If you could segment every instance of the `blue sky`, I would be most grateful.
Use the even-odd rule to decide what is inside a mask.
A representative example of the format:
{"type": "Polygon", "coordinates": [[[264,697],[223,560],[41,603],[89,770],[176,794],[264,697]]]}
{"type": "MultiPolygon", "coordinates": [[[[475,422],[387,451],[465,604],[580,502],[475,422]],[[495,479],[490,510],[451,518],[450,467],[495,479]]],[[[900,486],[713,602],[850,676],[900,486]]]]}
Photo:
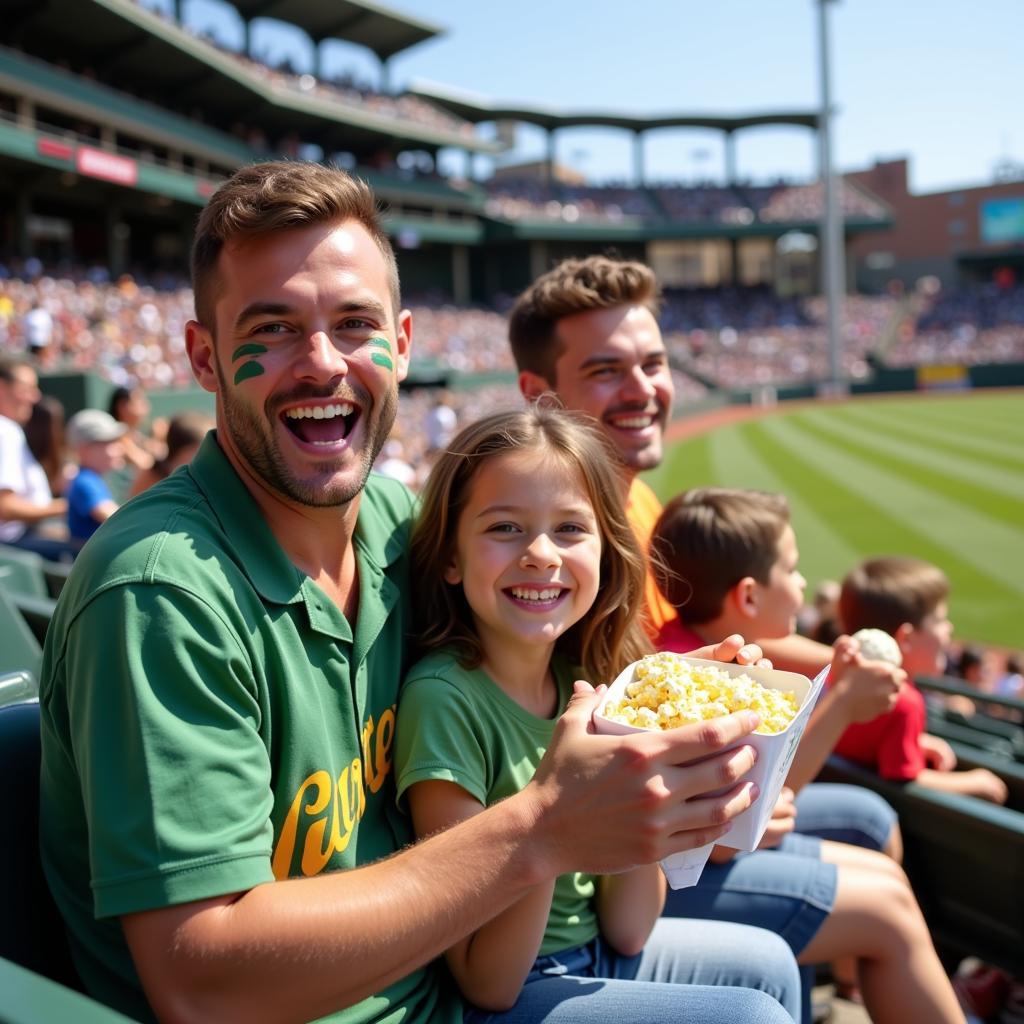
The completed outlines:
{"type": "MultiPolygon", "coordinates": [[[[570,109],[610,108],[639,115],[672,112],[742,113],[768,110],[817,108],[819,101],[816,0],[541,0],[398,0],[393,7],[446,28],[445,35],[417,46],[391,61],[392,83],[399,87],[419,78],[478,93],[496,100],[570,109]]],[[[839,0],[830,6],[833,96],[836,106],[834,160],[842,171],[867,167],[877,158],[909,157],[912,189],[922,191],[989,182],[1000,159],[1024,165],[1024,116],[1021,112],[1024,0],[839,0]]],[[[739,175],[757,181],[813,177],[817,164],[816,142],[806,129],[761,128],[737,134],[736,150],[739,175]]],[[[648,177],[674,180],[721,179],[723,166],[721,137],[714,132],[669,130],[648,134],[645,150],[648,177]]],[[[596,180],[631,179],[632,137],[621,131],[574,129],[559,134],[558,158],[596,180]]],[[[254,46],[263,56],[288,56],[300,70],[311,66],[311,45],[303,34],[265,19],[254,24],[254,46]]],[[[238,45],[241,27],[233,8],[219,0],[184,0],[186,22],[214,31],[227,45],[238,45]]],[[[329,42],[324,55],[328,69],[349,69],[371,81],[380,80],[375,58],[356,47],[329,42]]],[[[525,127],[520,133],[517,155],[529,159],[543,152],[543,134],[525,127]]],[[[168,0],[144,0],[148,6],[165,6],[168,0]]]]}

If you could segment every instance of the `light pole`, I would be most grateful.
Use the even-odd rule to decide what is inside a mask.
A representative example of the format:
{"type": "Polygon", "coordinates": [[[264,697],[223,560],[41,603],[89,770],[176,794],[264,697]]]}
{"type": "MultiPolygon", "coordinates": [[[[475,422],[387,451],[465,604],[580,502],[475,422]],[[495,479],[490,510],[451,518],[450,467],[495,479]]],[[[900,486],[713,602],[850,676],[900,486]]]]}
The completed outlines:
{"type": "Polygon", "coordinates": [[[819,17],[819,42],[821,109],[819,116],[820,172],[824,193],[821,234],[822,242],[820,252],[824,265],[825,291],[827,306],[827,330],[829,353],[830,392],[837,394],[843,391],[841,349],[841,316],[845,291],[844,233],[838,185],[832,166],[831,130],[833,113],[831,94],[828,22],[828,5],[836,0],[817,0],[819,17]]]}

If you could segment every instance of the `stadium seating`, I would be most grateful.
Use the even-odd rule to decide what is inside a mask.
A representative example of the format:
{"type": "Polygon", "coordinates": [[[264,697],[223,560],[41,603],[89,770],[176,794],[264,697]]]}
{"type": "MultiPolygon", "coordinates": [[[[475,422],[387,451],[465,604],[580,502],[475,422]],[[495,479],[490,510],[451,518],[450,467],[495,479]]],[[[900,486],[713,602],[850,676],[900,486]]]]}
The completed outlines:
{"type": "Polygon", "coordinates": [[[48,560],[33,552],[25,551],[9,545],[0,544],[0,582],[5,588],[22,593],[44,598],[57,598],[71,569],[71,563],[56,562],[48,560]]]}
{"type": "Polygon", "coordinates": [[[0,1019],[7,1024],[39,1024],[43,1022],[74,1022],[78,1024],[129,1024],[130,1019],[69,988],[5,959],[0,959],[0,1019]]]}
{"type": "Polygon", "coordinates": [[[892,804],[899,814],[905,849],[904,865],[929,926],[937,948],[950,970],[965,956],[974,955],[1017,976],[1024,972],[1024,813],[963,796],[930,790],[915,783],[900,784],[881,779],[874,772],[833,755],[820,776],[823,780],[864,786],[879,793],[892,804]]]}
{"type": "Polygon", "coordinates": [[[0,672],[23,670],[30,672],[38,678],[42,659],[41,644],[21,613],[11,594],[6,588],[0,586],[0,672]]]}
{"type": "Polygon", "coordinates": [[[5,590],[40,597],[49,597],[49,590],[43,570],[43,559],[37,554],[5,545],[0,545],[0,582],[5,590]]]}
{"type": "Polygon", "coordinates": [[[39,645],[43,646],[56,603],[52,598],[26,595],[15,592],[8,595],[12,603],[25,621],[39,645]]]}
{"type": "MultiPolygon", "coordinates": [[[[4,781],[5,840],[0,845],[0,957],[71,988],[80,989],[81,985],[73,968],[62,923],[47,886],[40,861],[38,836],[40,748],[38,700],[31,700],[0,706],[0,776],[4,781]]],[[[35,1020],[77,1020],[75,1016],[37,1016],[35,1020]]],[[[0,983],[3,1001],[8,999],[7,985],[0,983]]]]}

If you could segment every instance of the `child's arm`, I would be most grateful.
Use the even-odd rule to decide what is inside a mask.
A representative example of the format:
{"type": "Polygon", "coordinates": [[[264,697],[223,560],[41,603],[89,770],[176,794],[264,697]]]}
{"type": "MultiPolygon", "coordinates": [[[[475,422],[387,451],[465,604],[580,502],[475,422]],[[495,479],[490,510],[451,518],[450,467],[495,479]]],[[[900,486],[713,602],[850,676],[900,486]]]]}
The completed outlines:
{"type": "Polygon", "coordinates": [[[757,639],[756,643],[761,647],[764,657],[770,660],[776,669],[797,672],[812,678],[824,667],[831,662],[833,655],[832,648],[804,636],[794,633],[784,637],[757,639]]]}
{"type": "MultiPolygon", "coordinates": [[[[553,879],[532,889],[524,896],[471,935],[448,949],[445,955],[449,967],[462,993],[468,1001],[485,1010],[499,1012],[509,1009],[517,999],[527,975],[537,956],[550,913],[554,884],[553,879]]],[[[406,794],[416,833],[420,838],[448,828],[483,811],[483,805],[454,782],[431,780],[413,784],[406,794]]]]}
{"type": "Polygon", "coordinates": [[[946,772],[953,771],[957,766],[957,757],[950,744],[941,738],[927,733],[923,733],[919,738],[919,742],[927,767],[940,771],[946,772]]]}
{"type": "Polygon", "coordinates": [[[972,796],[998,804],[1005,804],[1008,796],[1008,790],[1004,781],[989,770],[982,768],[977,768],[964,771],[944,771],[925,768],[917,776],[915,781],[923,786],[945,792],[972,796]]]}
{"type": "Polygon", "coordinates": [[[597,884],[596,909],[602,937],[622,956],[634,956],[640,953],[664,907],[666,891],[665,877],[658,864],[653,864],[636,868],[621,874],[600,877],[597,884]]]}
{"type": "Polygon", "coordinates": [[[892,709],[906,676],[902,670],[887,663],[863,660],[858,653],[858,645],[848,637],[841,637],[835,644],[830,687],[821,698],[808,723],[787,778],[787,785],[797,792],[815,778],[845,729],[850,723],[868,721],[892,709]]]}

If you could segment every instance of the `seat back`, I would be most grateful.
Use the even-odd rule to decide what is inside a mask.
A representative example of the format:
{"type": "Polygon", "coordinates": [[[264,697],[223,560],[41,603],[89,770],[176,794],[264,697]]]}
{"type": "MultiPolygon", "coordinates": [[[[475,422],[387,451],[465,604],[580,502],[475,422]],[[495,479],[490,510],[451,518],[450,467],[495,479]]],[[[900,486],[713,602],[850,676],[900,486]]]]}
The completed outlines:
{"type": "Polygon", "coordinates": [[[56,606],[56,601],[48,596],[42,598],[30,595],[15,593],[9,595],[10,603],[14,605],[26,623],[41,647],[44,645],[46,634],[56,606]]]}
{"type": "Polygon", "coordinates": [[[0,706],[0,776],[4,781],[6,836],[0,844],[0,956],[66,986],[81,990],[81,984],[73,967],[64,926],[46,882],[41,863],[39,837],[40,718],[38,700],[0,706]]]}
{"type": "Polygon", "coordinates": [[[50,597],[50,592],[44,571],[44,560],[38,554],[7,545],[0,545],[0,587],[6,590],[41,597],[50,597]]]}
{"type": "Polygon", "coordinates": [[[30,671],[38,679],[42,660],[41,645],[5,587],[0,586],[0,672],[10,672],[20,670],[30,671]]]}

